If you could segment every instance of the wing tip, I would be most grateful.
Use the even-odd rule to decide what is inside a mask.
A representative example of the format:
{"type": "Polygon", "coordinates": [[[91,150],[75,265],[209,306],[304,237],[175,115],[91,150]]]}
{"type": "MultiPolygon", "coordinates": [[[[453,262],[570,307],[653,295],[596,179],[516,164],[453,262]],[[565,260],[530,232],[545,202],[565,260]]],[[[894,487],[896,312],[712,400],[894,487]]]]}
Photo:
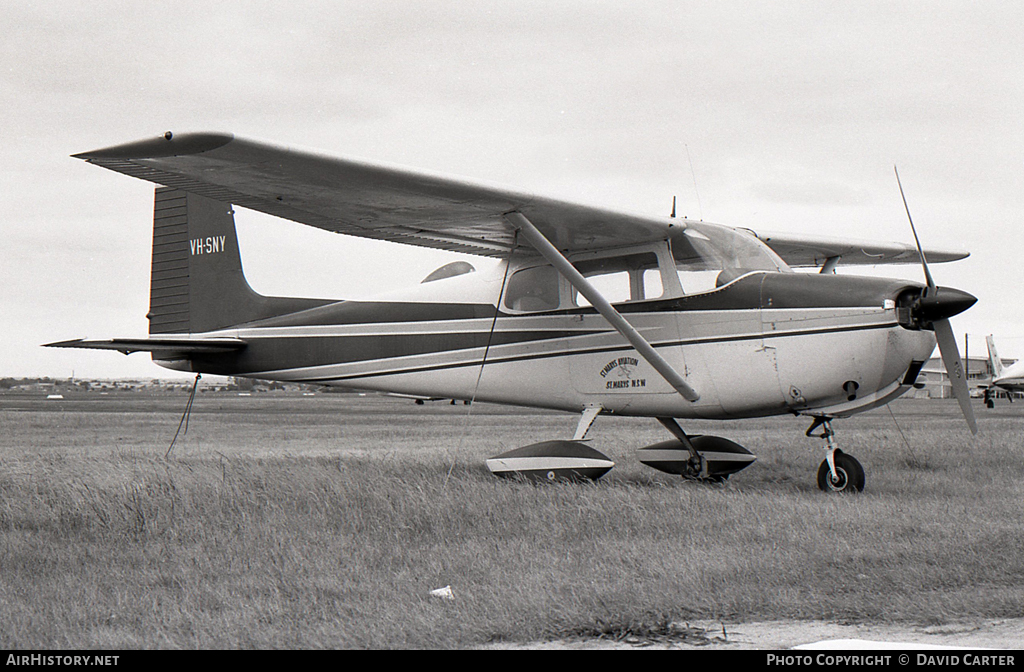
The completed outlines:
{"type": "Polygon", "coordinates": [[[163,135],[72,155],[72,157],[88,161],[93,160],[124,160],[167,157],[172,156],[197,154],[223,147],[235,139],[234,133],[204,132],[176,134],[169,131],[163,135]]]}
{"type": "Polygon", "coordinates": [[[44,344],[40,347],[66,347],[64,348],[76,347],[76,345],[82,343],[85,339],[78,338],[80,339],[73,339],[44,344]]]}

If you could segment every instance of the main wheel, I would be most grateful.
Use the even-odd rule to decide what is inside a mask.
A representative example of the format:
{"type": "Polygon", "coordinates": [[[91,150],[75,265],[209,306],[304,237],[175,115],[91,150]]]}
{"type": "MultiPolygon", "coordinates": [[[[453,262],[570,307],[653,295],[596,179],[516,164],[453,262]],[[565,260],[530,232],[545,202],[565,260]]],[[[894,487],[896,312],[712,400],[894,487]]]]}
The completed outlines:
{"type": "Polygon", "coordinates": [[[833,478],[827,459],[822,462],[818,469],[817,482],[820,489],[826,492],[862,492],[865,486],[865,473],[863,467],[855,458],[836,449],[833,456],[837,478],[833,478]]]}

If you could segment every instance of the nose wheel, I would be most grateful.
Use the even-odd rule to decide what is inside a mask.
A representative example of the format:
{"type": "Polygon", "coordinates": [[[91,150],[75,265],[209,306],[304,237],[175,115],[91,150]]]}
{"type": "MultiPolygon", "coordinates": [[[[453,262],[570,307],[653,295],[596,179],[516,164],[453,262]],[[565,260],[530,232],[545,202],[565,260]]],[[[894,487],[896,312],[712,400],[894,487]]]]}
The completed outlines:
{"type": "Polygon", "coordinates": [[[835,441],[830,418],[824,417],[817,417],[806,433],[807,436],[816,436],[811,433],[819,426],[823,426],[823,433],[817,436],[826,440],[826,457],[819,466],[817,474],[818,488],[825,492],[862,492],[866,481],[864,469],[858,460],[838,449],[835,441]]]}
{"type": "Polygon", "coordinates": [[[833,454],[834,472],[827,459],[822,462],[818,469],[817,478],[818,487],[825,492],[862,492],[865,485],[865,473],[861,464],[853,457],[835,449],[833,454]]]}

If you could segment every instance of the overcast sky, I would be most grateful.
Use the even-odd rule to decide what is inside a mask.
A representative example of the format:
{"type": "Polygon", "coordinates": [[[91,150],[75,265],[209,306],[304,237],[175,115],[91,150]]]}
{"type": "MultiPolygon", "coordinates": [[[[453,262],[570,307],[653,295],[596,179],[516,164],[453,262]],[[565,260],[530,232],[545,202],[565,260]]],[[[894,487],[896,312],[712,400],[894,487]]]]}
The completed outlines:
{"type": "MultiPolygon", "coordinates": [[[[39,344],[62,339],[146,335],[152,228],[152,185],[72,159],[71,154],[164,133],[209,130],[492,181],[531,191],[649,214],[668,214],[675,194],[680,214],[730,225],[912,242],[892,168],[897,163],[918,232],[926,245],[969,250],[970,259],[931,268],[937,282],[975,293],[979,304],[952,321],[961,347],[970,333],[972,355],[983,355],[983,335],[994,333],[1003,356],[1024,357],[1021,254],[1024,241],[1024,5],[1018,1],[824,2],[814,1],[670,2],[339,2],[26,2],[0,0],[0,149],[0,232],[0,376],[170,377],[145,355],[44,349],[39,344]]],[[[262,293],[356,298],[418,282],[454,255],[348,238],[241,211],[237,217],[246,274],[262,293]]],[[[920,266],[888,267],[890,275],[922,280],[920,266]]]]}

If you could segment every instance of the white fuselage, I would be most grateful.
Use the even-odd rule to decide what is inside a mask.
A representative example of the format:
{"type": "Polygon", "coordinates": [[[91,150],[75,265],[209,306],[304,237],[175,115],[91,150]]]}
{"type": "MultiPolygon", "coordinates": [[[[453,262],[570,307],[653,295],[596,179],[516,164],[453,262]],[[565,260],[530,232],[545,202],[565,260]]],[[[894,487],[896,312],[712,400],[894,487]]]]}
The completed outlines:
{"type": "Polygon", "coordinates": [[[1002,373],[993,380],[993,385],[1006,389],[1014,391],[1024,391],[1024,360],[1014,364],[1003,370],[1002,373]]]}
{"type": "MultiPolygon", "coordinates": [[[[905,329],[898,324],[895,306],[878,295],[871,305],[781,307],[749,305],[728,298],[744,291],[756,300],[767,293],[772,274],[752,274],[743,279],[752,289],[740,290],[737,283],[699,295],[700,306],[658,301],[635,303],[624,316],[701,395],[694,403],[683,398],[596,311],[584,309],[511,315],[494,309],[504,268],[490,274],[474,273],[425,285],[372,303],[342,302],[336,312],[362,310],[362,317],[341,319],[318,313],[307,320],[273,321],[213,332],[208,336],[233,336],[247,341],[254,359],[241,374],[270,379],[300,381],[429,397],[467,399],[578,412],[591,405],[622,415],[710,418],[739,418],[791,413],[841,416],[872,408],[905,392],[914,381],[904,379],[912,364],[926,361],[936,345],[932,332],[905,329]],[[471,317],[458,314],[457,307],[480,306],[488,295],[490,308],[471,317]],[[426,311],[415,320],[408,315],[426,311]]],[[[802,285],[837,281],[804,274],[786,273],[787,282],[802,285]]]]}

